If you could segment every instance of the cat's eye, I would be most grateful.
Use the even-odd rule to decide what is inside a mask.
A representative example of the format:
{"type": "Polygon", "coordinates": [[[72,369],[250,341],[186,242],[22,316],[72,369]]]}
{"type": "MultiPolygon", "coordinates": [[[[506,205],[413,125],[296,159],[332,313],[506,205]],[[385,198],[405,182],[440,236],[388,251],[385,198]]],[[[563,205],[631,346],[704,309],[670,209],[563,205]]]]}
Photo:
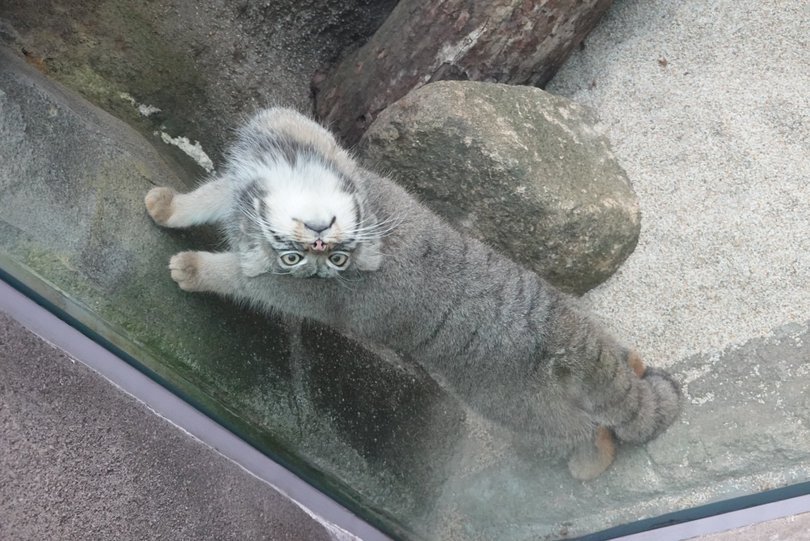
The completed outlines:
{"type": "Polygon", "coordinates": [[[346,266],[349,260],[348,254],[341,252],[335,252],[329,255],[328,261],[335,267],[338,268],[342,268],[346,266]]]}
{"type": "Polygon", "coordinates": [[[280,260],[282,265],[287,267],[291,267],[297,265],[302,262],[304,258],[303,255],[297,252],[287,252],[280,255],[280,260]]]}

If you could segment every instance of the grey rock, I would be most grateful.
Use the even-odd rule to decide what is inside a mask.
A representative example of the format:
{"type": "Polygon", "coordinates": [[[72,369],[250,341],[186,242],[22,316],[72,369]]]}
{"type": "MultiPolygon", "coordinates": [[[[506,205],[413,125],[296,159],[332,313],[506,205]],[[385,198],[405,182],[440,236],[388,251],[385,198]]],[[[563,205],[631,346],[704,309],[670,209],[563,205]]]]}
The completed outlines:
{"type": "Polygon", "coordinates": [[[42,2],[3,2],[0,6],[0,38],[48,75],[83,94],[87,99],[139,128],[145,134],[163,130],[173,137],[182,136],[198,141],[215,162],[220,155],[234,121],[258,108],[273,105],[292,105],[304,111],[311,109],[310,82],[314,73],[332,64],[340,55],[363,43],[375,31],[395,5],[397,0],[287,0],[230,2],[226,0],[130,2],[126,0],[46,0],[42,2]],[[159,108],[163,111],[145,119],[121,93],[130,95],[139,103],[159,108]]]}
{"type": "Polygon", "coordinates": [[[203,231],[164,231],[153,224],[144,210],[143,197],[152,185],[169,185],[184,191],[190,183],[135,130],[45,77],[0,47],[0,267],[136,361],[145,370],[265,452],[379,527],[400,536],[424,532],[422,516],[431,510],[451,464],[463,424],[464,410],[424,373],[396,356],[375,351],[324,328],[266,317],[217,298],[182,293],[172,281],[166,268],[169,256],[184,249],[219,249],[220,239],[203,231]]]}
{"type": "Polygon", "coordinates": [[[360,154],[370,166],[390,174],[453,224],[535,270],[564,291],[581,293],[606,280],[631,253],[638,239],[640,220],[637,199],[623,170],[617,163],[594,115],[588,109],[535,88],[475,82],[436,82],[415,90],[383,111],[367,131],[360,143],[360,154]]]}

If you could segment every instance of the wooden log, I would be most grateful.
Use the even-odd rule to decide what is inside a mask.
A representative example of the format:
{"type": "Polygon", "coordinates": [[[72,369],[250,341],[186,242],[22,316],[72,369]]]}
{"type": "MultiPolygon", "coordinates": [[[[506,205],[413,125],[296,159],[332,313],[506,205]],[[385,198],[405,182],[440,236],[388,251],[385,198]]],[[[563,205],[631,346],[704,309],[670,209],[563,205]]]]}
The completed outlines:
{"type": "Polygon", "coordinates": [[[367,44],[345,58],[328,76],[316,75],[313,79],[316,114],[329,123],[348,145],[355,144],[379,112],[411,90],[436,80],[473,80],[539,86],[547,83],[573,50],[584,38],[611,4],[612,0],[402,0],[367,44]]]}

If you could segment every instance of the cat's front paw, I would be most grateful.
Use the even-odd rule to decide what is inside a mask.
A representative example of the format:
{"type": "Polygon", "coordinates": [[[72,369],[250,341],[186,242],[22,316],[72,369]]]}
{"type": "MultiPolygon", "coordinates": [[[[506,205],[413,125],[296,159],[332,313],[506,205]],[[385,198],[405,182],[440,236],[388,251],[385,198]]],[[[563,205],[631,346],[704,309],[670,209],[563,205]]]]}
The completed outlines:
{"type": "Polygon", "coordinates": [[[197,252],[187,251],[174,255],[170,260],[169,267],[172,279],[177,283],[180,288],[186,291],[202,291],[200,276],[200,257],[197,252]]]}
{"type": "Polygon", "coordinates": [[[176,194],[175,190],[165,187],[157,187],[151,189],[145,197],[145,205],[148,213],[156,223],[162,226],[166,226],[173,213],[172,202],[176,194]]]}

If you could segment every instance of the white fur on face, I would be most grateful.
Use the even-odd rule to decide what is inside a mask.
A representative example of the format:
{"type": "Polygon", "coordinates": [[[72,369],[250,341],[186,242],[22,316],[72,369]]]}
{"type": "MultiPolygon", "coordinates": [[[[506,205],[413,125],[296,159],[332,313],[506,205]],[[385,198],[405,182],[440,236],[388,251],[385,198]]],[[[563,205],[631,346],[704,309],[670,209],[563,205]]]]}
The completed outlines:
{"type": "Polygon", "coordinates": [[[265,217],[270,227],[278,236],[308,245],[320,238],[326,244],[334,244],[342,242],[357,228],[356,219],[356,208],[353,196],[342,188],[340,179],[334,172],[316,161],[299,159],[294,167],[283,161],[273,164],[267,176],[267,195],[264,202],[267,210],[265,217]],[[304,225],[331,226],[319,235],[304,225]]]}

